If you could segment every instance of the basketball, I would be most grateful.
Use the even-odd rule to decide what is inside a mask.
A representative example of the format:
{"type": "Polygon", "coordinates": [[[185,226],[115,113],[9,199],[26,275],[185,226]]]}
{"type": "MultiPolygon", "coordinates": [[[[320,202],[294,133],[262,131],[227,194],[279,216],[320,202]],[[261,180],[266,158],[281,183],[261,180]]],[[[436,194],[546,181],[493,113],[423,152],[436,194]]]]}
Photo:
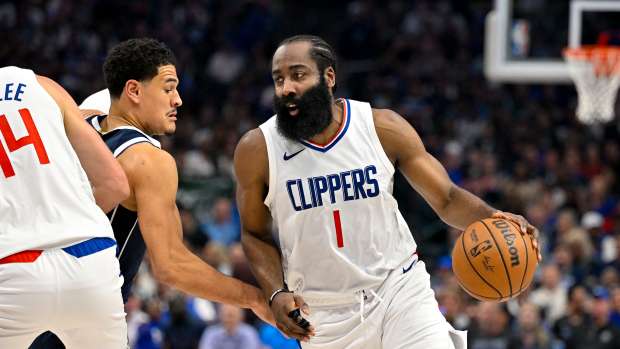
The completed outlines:
{"type": "Polygon", "coordinates": [[[488,218],[475,222],[467,227],[463,233],[457,239],[452,252],[452,265],[453,271],[463,289],[473,297],[482,301],[493,301],[502,302],[518,295],[529,286],[532,280],[538,263],[535,249],[533,247],[531,235],[521,233],[517,224],[503,219],[488,218]]]}

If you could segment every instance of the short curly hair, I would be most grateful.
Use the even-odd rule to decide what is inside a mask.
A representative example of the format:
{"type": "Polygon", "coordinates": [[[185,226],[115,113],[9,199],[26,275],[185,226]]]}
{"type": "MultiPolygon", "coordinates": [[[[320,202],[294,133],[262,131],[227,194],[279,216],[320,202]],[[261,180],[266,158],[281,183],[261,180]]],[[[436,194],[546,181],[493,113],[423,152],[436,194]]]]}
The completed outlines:
{"type": "Polygon", "coordinates": [[[155,39],[149,38],[134,38],[122,42],[111,49],[103,65],[103,71],[105,82],[112,98],[119,98],[127,81],[131,79],[139,81],[146,81],[151,79],[158,74],[158,68],[165,65],[176,65],[176,59],[172,51],[163,43],[155,39]]]}

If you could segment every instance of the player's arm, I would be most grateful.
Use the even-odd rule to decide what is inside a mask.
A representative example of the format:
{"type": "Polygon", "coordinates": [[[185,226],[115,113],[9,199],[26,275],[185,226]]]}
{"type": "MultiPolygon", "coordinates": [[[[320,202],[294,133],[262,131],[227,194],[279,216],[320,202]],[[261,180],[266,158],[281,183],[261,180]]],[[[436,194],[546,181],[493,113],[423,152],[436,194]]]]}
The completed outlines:
{"type": "Polygon", "coordinates": [[[528,223],[526,219],[522,216],[496,210],[488,205],[481,199],[453,183],[449,177],[446,170],[437,159],[427,152],[419,136],[415,130],[406,120],[396,113],[390,110],[380,110],[374,109],[373,114],[376,129],[381,143],[386,153],[392,162],[397,165],[412,187],[419,192],[444,222],[458,229],[463,230],[474,221],[491,217],[508,219],[519,225],[523,233],[529,233],[535,237],[534,246],[538,253],[538,259],[541,260],[537,238],[539,234],[537,228],[528,223]]]}
{"type": "Polygon", "coordinates": [[[79,109],[81,117],[84,119],[88,118],[95,115],[99,115],[106,114],[105,112],[99,110],[91,109],[79,109]]]}
{"type": "Polygon", "coordinates": [[[263,202],[267,191],[268,165],[265,142],[259,128],[251,131],[242,138],[237,146],[234,156],[235,173],[237,178],[237,186],[236,197],[241,219],[242,230],[241,239],[244,251],[250,262],[251,268],[266,296],[271,295],[273,291],[284,287],[283,273],[280,254],[271,234],[270,223],[270,214],[263,202]]]}
{"type": "Polygon", "coordinates": [[[118,158],[127,174],[136,201],[139,225],[149,254],[155,277],[161,282],[198,297],[251,309],[267,322],[271,316],[260,290],[255,287],[221,273],[192,253],[184,244],[182,238],[182,228],[178,209],[175,202],[178,182],[176,164],[171,155],[146,143],[133,145],[118,158]]]}
{"type": "Polygon", "coordinates": [[[463,230],[470,224],[477,220],[490,217],[497,211],[479,198],[453,183],[449,177],[445,169],[437,159],[427,152],[418,134],[406,120],[396,113],[390,110],[375,110],[373,112],[376,130],[384,150],[392,162],[397,165],[410,184],[429,204],[444,222],[456,228],[463,230]]]}
{"type": "MultiPolygon", "coordinates": [[[[236,197],[241,219],[242,227],[241,239],[243,248],[248,259],[252,270],[266,297],[270,297],[274,291],[285,287],[280,253],[271,233],[271,222],[269,210],[264,204],[269,176],[267,151],[265,139],[260,129],[254,129],[245,134],[239,142],[235,151],[234,158],[235,173],[237,178],[237,188],[236,197]]],[[[276,319],[278,328],[288,336],[306,341],[309,335],[313,335],[313,328],[303,329],[293,322],[287,315],[292,310],[300,307],[307,312],[301,297],[294,296],[290,293],[282,292],[275,297],[271,308],[276,319]]]]}
{"type": "Polygon", "coordinates": [[[63,117],[66,134],[80,161],[89,179],[97,205],[101,207],[104,212],[108,212],[129,196],[128,182],[124,172],[107,147],[96,132],[81,118],[80,113],[74,100],[63,88],[51,79],[41,76],[37,76],[37,80],[56,102],[61,110],[63,117]]]}

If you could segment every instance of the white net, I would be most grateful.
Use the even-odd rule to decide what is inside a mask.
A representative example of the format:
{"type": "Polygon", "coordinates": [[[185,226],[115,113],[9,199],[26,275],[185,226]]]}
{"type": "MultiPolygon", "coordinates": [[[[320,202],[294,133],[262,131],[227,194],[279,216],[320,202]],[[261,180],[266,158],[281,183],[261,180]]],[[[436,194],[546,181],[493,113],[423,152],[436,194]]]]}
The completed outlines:
{"type": "Polygon", "coordinates": [[[620,85],[620,48],[604,46],[586,46],[579,48],[569,48],[564,51],[564,56],[570,73],[575,83],[578,94],[578,105],[576,113],[581,122],[588,124],[610,122],[614,117],[614,110],[618,89],[620,85]]]}

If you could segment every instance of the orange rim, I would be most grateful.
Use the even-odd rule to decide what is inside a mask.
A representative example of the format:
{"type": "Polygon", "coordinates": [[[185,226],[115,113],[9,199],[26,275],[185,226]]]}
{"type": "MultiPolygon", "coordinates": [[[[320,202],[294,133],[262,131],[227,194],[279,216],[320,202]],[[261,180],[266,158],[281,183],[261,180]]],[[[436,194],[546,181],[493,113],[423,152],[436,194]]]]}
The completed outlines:
{"type": "Polygon", "coordinates": [[[571,48],[566,48],[563,50],[563,54],[568,63],[579,61],[588,61],[592,63],[595,68],[595,73],[598,75],[609,75],[620,74],[620,47],[615,46],[595,45],[586,45],[581,47],[571,48]]]}

